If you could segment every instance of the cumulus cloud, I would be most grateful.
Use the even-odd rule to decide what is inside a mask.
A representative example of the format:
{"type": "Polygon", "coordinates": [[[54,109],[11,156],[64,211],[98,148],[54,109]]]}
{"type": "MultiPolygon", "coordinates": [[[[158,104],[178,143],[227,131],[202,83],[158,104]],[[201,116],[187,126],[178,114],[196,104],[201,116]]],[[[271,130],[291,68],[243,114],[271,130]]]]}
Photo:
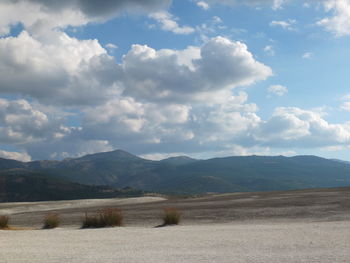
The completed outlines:
{"type": "MultiPolygon", "coordinates": [[[[115,45],[107,44],[104,49],[97,40],[80,40],[70,36],[61,30],[68,25],[75,26],[108,19],[124,11],[145,12],[159,22],[161,28],[178,34],[193,33],[193,28],[179,25],[177,19],[168,12],[158,10],[168,5],[170,1],[161,0],[101,1],[66,0],[62,1],[24,0],[0,2],[0,34],[8,33],[11,26],[21,22],[25,30],[17,36],[0,38],[0,93],[27,98],[23,99],[0,99],[0,143],[5,144],[14,144],[20,152],[8,152],[0,150],[0,156],[24,160],[54,158],[63,158],[119,148],[142,154],[159,153],[157,154],[192,152],[230,153],[245,154],[260,152],[265,153],[269,147],[333,147],[350,144],[350,129],[348,124],[332,124],[326,121],[323,113],[296,108],[277,108],[270,119],[262,120],[258,114],[258,105],[249,102],[246,92],[238,92],[237,88],[247,86],[272,76],[272,69],[257,60],[244,43],[223,37],[206,38],[202,46],[189,46],[183,50],[165,49],[157,50],[148,46],[134,44],[118,63],[105,49],[114,49],[115,45]],[[69,127],[65,118],[66,110],[76,111],[79,118],[74,127],[69,127]]],[[[256,0],[243,2],[254,6],[267,3],[275,9],[281,8],[286,1],[268,1],[256,0]]],[[[207,0],[196,3],[236,5],[244,1],[207,0]]],[[[216,32],[211,25],[221,25],[221,18],[214,17],[211,24],[201,28],[202,32],[216,32]]],[[[288,91],[284,86],[276,85],[269,88],[270,94],[283,95],[288,91]]],[[[273,25],[291,29],[295,20],[274,21],[273,25]]],[[[264,51],[272,55],[274,47],[266,46],[264,51]]],[[[329,10],[336,10],[336,5],[330,5],[329,10]]],[[[344,101],[343,110],[349,106],[344,101]]]]}
{"type": "Polygon", "coordinates": [[[280,20],[280,21],[275,20],[270,22],[270,26],[272,27],[276,27],[277,26],[281,27],[285,30],[289,30],[290,31],[295,30],[295,27],[293,26],[296,22],[296,20],[290,19],[289,19],[285,21],[280,20]]]}
{"type": "MultiPolygon", "coordinates": [[[[6,0],[0,2],[0,35],[4,35],[9,33],[12,26],[21,23],[27,30],[38,31],[36,30],[50,29],[60,27],[65,27],[69,25],[74,26],[85,25],[88,21],[81,12],[69,8],[57,10],[49,10],[43,6],[43,3],[39,3],[35,1],[23,0],[14,1],[6,0]]],[[[46,1],[49,2],[53,3],[53,1],[46,1]]]]}
{"type": "Polygon", "coordinates": [[[67,127],[62,124],[64,120],[55,118],[47,113],[37,110],[35,105],[23,100],[13,101],[5,101],[2,112],[1,117],[7,121],[1,127],[12,131],[7,134],[15,137],[3,137],[2,143],[9,144],[13,143],[25,153],[29,154],[34,160],[51,158],[56,159],[79,156],[89,153],[112,150],[118,148],[129,150],[135,153],[166,152],[182,151],[187,152],[199,152],[203,150],[220,150],[223,142],[228,145],[237,136],[244,133],[254,127],[259,120],[255,113],[257,109],[256,105],[247,103],[247,94],[240,93],[227,99],[227,103],[208,106],[204,104],[194,105],[174,104],[161,104],[150,102],[141,102],[129,97],[123,97],[111,100],[101,106],[85,108],[80,114],[84,117],[78,127],[67,127]]]}
{"type": "Polygon", "coordinates": [[[261,81],[272,75],[272,69],[256,60],[245,44],[222,37],[212,38],[200,47],[190,46],[183,50],[156,50],[148,46],[134,45],[128,53],[124,55],[119,65],[96,40],[77,40],[60,31],[51,31],[49,35],[35,34],[24,31],[16,37],[7,37],[0,39],[0,92],[28,96],[37,102],[37,106],[27,100],[2,100],[0,109],[1,126],[0,141],[5,144],[14,143],[30,155],[33,159],[50,158],[62,158],[118,148],[129,149],[135,152],[162,151],[192,151],[203,149],[220,148],[217,144],[255,125],[259,118],[255,115],[256,105],[246,103],[247,94],[231,95],[232,89],[261,81]],[[65,126],[64,111],[60,113],[61,118],[52,117],[46,110],[51,105],[58,106],[75,107],[82,116],[81,124],[74,128],[65,126]]]}
{"type": "Polygon", "coordinates": [[[1,150],[0,151],[0,158],[11,159],[20,161],[27,162],[31,161],[31,158],[27,153],[23,152],[12,152],[1,150]]]}
{"type": "Polygon", "coordinates": [[[279,85],[273,85],[268,88],[268,93],[271,95],[283,96],[284,95],[288,92],[288,90],[285,86],[279,85]]]}
{"type": "Polygon", "coordinates": [[[56,1],[34,0],[5,0],[0,2],[0,34],[7,34],[11,26],[21,22],[27,29],[31,28],[42,27],[49,29],[60,27],[85,25],[90,22],[104,21],[113,17],[124,11],[133,12],[138,12],[147,13],[165,8],[171,3],[171,0],[120,0],[116,1],[110,0],[103,1],[91,0],[68,0],[56,1]]]}
{"type": "Polygon", "coordinates": [[[97,40],[80,40],[70,37],[63,32],[51,32],[50,38],[36,38],[25,31],[24,31],[17,37],[0,38],[0,93],[7,93],[27,95],[46,103],[61,104],[82,104],[98,102],[108,97],[113,93],[118,92],[118,87],[113,85],[114,80],[118,74],[118,67],[115,63],[113,58],[107,55],[105,49],[101,47],[97,40]]]}
{"type": "Polygon", "coordinates": [[[302,57],[304,59],[311,59],[313,57],[313,53],[309,52],[307,52],[303,54],[302,57]]]}
{"type": "Polygon", "coordinates": [[[26,145],[28,152],[32,157],[33,160],[54,159],[61,159],[79,157],[83,156],[87,154],[92,154],[98,152],[103,152],[115,150],[115,148],[111,147],[108,141],[102,140],[90,140],[78,137],[71,135],[58,140],[49,140],[33,143],[26,145]]]}
{"type": "Polygon", "coordinates": [[[332,13],[332,15],[328,17],[322,19],[317,22],[317,24],[324,27],[327,31],[331,32],[338,37],[345,36],[350,34],[350,0],[325,0],[324,3],[325,10],[332,13]]]}
{"type": "Polygon", "coordinates": [[[257,114],[258,108],[256,104],[247,102],[247,94],[243,92],[237,95],[229,97],[225,103],[212,105],[207,107],[199,107],[194,111],[195,121],[195,126],[199,125],[197,133],[201,136],[199,136],[201,142],[225,142],[231,141],[231,143],[240,143],[240,138],[245,136],[248,134],[258,126],[261,120],[257,114]]]}
{"type": "Polygon", "coordinates": [[[195,31],[193,27],[187,26],[179,26],[179,25],[176,20],[179,20],[167,11],[158,11],[160,12],[153,13],[149,15],[149,17],[155,20],[161,25],[161,29],[165,31],[169,31],[174,33],[177,34],[190,34],[194,32],[195,31]]]}
{"type": "MultiPolygon", "coordinates": [[[[184,152],[191,153],[195,156],[202,152],[211,152],[216,155],[221,154],[225,155],[233,154],[233,149],[236,154],[264,153],[271,147],[289,148],[291,149],[317,147],[331,147],[347,145],[350,143],[350,125],[344,124],[331,124],[324,119],[324,113],[317,111],[304,110],[297,108],[277,108],[271,118],[265,121],[257,115],[258,109],[255,104],[247,102],[248,98],[246,93],[242,92],[227,99],[224,103],[208,105],[203,104],[188,106],[180,104],[173,104],[161,105],[151,102],[145,103],[139,102],[132,98],[123,98],[111,101],[98,107],[89,108],[84,111],[84,118],[79,128],[62,129],[62,126],[50,125],[55,128],[48,129],[41,125],[41,129],[47,130],[37,139],[25,140],[19,145],[25,149],[24,153],[28,152],[33,159],[54,158],[63,158],[119,148],[142,154],[184,152]],[[60,136],[54,135],[58,133],[62,134],[60,136]]],[[[23,108],[16,106],[9,121],[18,120],[6,125],[14,125],[18,128],[23,121],[22,131],[28,129],[27,124],[21,119],[23,108]]],[[[31,122],[36,122],[32,118],[31,122]]]]}
{"type": "Polygon", "coordinates": [[[306,8],[310,8],[310,3],[306,2],[304,4],[303,2],[303,7],[306,8]]]}
{"type": "Polygon", "coordinates": [[[69,128],[63,125],[63,120],[54,116],[50,116],[35,108],[26,100],[12,100],[0,99],[0,143],[7,144],[15,144],[19,145],[42,140],[46,138],[61,138],[65,136],[65,134],[69,133],[69,128]]]}
{"type": "Polygon", "coordinates": [[[340,101],[343,101],[340,106],[340,108],[341,110],[350,111],[350,94],[347,94],[343,96],[340,99],[340,101]]]}
{"type": "Polygon", "coordinates": [[[341,100],[350,100],[350,94],[346,94],[339,99],[341,100]]]}
{"type": "Polygon", "coordinates": [[[163,153],[176,151],[195,152],[199,152],[205,150],[222,149],[222,142],[226,145],[233,143],[233,139],[239,141],[239,137],[256,127],[260,120],[256,113],[258,107],[254,104],[247,103],[247,94],[242,92],[234,96],[228,97],[225,103],[208,105],[202,104],[188,106],[183,104],[168,104],[164,105],[152,102],[144,103],[138,102],[131,98],[124,98],[120,100],[111,101],[104,105],[96,108],[92,108],[85,111],[85,117],[82,123],[82,129],[79,136],[90,140],[94,139],[107,140],[116,148],[130,149],[137,153],[146,154],[152,152],[163,153]]]}
{"type": "Polygon", "coordinates": [[[198,1],[197,3],[197,7],[198,6],[203,9],[206,10],[208,10],[210,7],[208,3],[203,1],[198,1]]]}
{"type": "MultiPolygon", "coordinates": [[[[212,18],[197,26],[196,30],[200,36],[202,42],[206,42],[210,40],[212,36],[216,36],[221,32],[227,28],[224,23],[222,19],[218,16],[213,16],[212,18]]],[[[245,31],[241,29],[230,29],[233,31],[240,32],[238,33],[245,31]]]]}
{"type": "Polygon", "coordinates": [[[273,9],[278,10],[276,9],[281,9],[283,5],[284,4],[288,1],[286,0],[274,0],[273,3],[273,9]]]}
{"type": "MultiPolygon", "coordinates": [[[[225,139],[213,134],[213,130],[226,133],[225,138],[230,138],[229,134],[237,134],[251,126],[259,119],[255,114],[256,105],[245,103],[247,95],[231,96],[232,88],[253,84],[272,75],[272,69],[256,60],[245,44],[222,37],[211,38],[200,47],[190,46],[183,50],[156,50],[148,46],[134,45],[128,53],[124,55],[119,65],[96,40],[78,40],[59,30],[40,30],[40,26],[36,24],[36,29],[24,30],[17,36],[0,38],[0,93],[18,95],[31,99],[27,100],[11,100],[1,99],[0,116],[0,141],[4,144],[14,144],[35,159],[62,158],[118,148],[128,149],[138,152],[153,150],[169,152],[175,149],[191,151],[220,147],[215,145],[215,141],[225,139]],[[54,108],[63,106],[76,110],[83,118],[77,127],[67,127],[64,108],[54,108]],[[54,116],[49,113],[56,112],[60,117],[54,116]],[[203,129],[208,122],[208,129],[203,129]]],[[[27,158],[23,155],[15,158],[27,158]]]]}
{"type": "Polygon", "coordinates": [[[272,56],[276,55],[275,54],[275,51],[273,46],[272,45],[268,45],[264,47],[264,51],[267,55],[272,56]]]}
{"type": "Polygon", "coordinates": [[[75,9],[79,10],[89,17],[103,17],[117,13],[124,10],[143,11],[145,10],[150,11],[156,9],[162,8],[170,4],[172,2],[168,0],[117,0],[119,1],[109,0],[102,1],[96,0],[67,0],[59,1],[33,0],[21,0],[24,1],[39,3],[51,11],[55,11],[55,13],[57,9],[75,9]]]}
{"type": "Polygon", "coordinates": [[[346,111],[350,111],[350,102],[343,102],[340,107],[341,109],[346,111]]]}
{"type": "Polygon", "coordinates": [[[338,145],[345,145],[350,143],[350,127],[346,124],[331,124],[323,118],[323,113],[315,111],[305,110],[293,107],[281,107],[276,109],[273,115],[269,120],[262,122],[254,136],[256,140],[266,145],[277,147],[305,148],[312,147],[322,147],[338,145]]]}
{"type": "Polygon", "coordinates": [[[112,49],[117,49],[118,47],[118,46],[112,43],[109,43],[105,45],[106,48],[110,49],[114,50],[112,49]]]}
{"type": "Polygon", "coordinates": [[[135,99],[126,97],[124,98],[112,100],[107,103],[96,108],[91,108],[86,110],[84,119],[82,124],[83,130],[87,137],[92,138],[99,136],[104,139],[112,141],[124,140],[142,143],[159,143],[163,140],[172,137],[172,140],[184,140],[192,137],[191,132],[181,125],[186,125],[189,119],[190,106],[175,104],[163,105],[159,111],[159,105],[152,103],[143,103],[135,101],[135,99]]]}
{"type": "Polygon", "coordinates": [[[147,46],[133,45],[131,49],[123,58],[121,64],[117,64],[114,60],[96,40],[80,40],[70,37],[63,32],[52,32],[50,39],[37,39],[24,30],[18,37],[9,37],[0,39],[0,93],[14,93],[31,96],[46,104],[76,105],[85,105],[98,104],[111,98],[122,94],[144,100],[155,101],[166,101],[203,100],[211,96],[213,92],[224,97],[233,88],[239,86],[245,86],[267,78],[272,75],[272,70],[267,66],[255,60],[245,44],[222,37],[217,37],[210,40],[201,47],[189,47],[184,50],[172,50],[168,49],[156,50],[147,46]]]}
{"type": "Polygon", "coordinates": [[[146,99],[150,101],[173,101],[206,100],[215,92],[217,98],[226,97],[228,92],[233,88],[252,84],[260,80],[263,80],[272,75],[272,70],[267,66],[255,60],[253,56],[248,50],[246,45],[240,42],[232,41],[223,37],[216,37],[207,42],[201,47],[190,47],[185,50],[180,51],[170,50],[155,50],[147,46],[134,45],[130,51],[124,56],[122,66],[124,70],[125,82],[125,87],[124,94],[140,99],[146,99]]]}
{"type": "Polygon", "coordinates": [[[290,0],[252,0],[248,1],[230,0],[207,0],[206,2],[211,4],[215,4],[216,3],[225,5],[233,7],[237,5],[242,5],[242,4],[250,6],[265,5],[270,5],[274,10],[282,8],[283,4],[284,4],[290,0]]]}

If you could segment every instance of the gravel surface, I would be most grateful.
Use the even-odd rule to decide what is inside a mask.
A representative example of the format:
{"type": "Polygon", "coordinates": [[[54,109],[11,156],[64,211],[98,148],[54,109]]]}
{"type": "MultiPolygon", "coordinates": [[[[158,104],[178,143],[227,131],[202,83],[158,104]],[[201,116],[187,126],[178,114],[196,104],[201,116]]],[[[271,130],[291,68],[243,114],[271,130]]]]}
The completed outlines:
{"type": "Polygon", "coordinates": [[[350,221],[341,221],[337,222],[285,222],[273,223],[269,222],[249,223],[240,222],[225,224],[195,225],[178,226],[157,228],[141,227],[130,227],[82,230],[74,228],[64,228],[52,230],[0,231],[0,263],[28,262],[44,263],[57,262],[108,262],[155,262],[168,263],[177,262],[212,262],[229,263],[252,262],[284,263],[295,262],[319,263],[326,262],[332,263],[341,262],[349,262],[350,256],[350,221]]]}
{"type": "Polygon", "coordinates": [[[350,221],[350,188],[334,188],[330,189],[313,189],[293,191],[267,192],[243,193],[237,193],[218,195],[208,195],[196,197],[170,197],[166,198],[148,196],[139,198],[121,199],[101,199],[24,203],[0,203],[0,214],[6,214],[10,216],[10,226],[22,228],[42,228],[42,221],[48,212],[58,213],[61,219],[61,227],[76,228],[80,226],[85,213],[92,214],[109,207],[122,209],[124,216],[125,226],[142,227],[152,227],[161,224],[163,209],[167,207],[176,207],[182,214],[182,225],[217,224],[247,221],[249,222],[263,220],[269,222],[284,221],[289,222],[294,221],[307,222],[322,221],[326,222],[345,221],[350,221]]]}
{"type": "Polygon", "coordinates": [[[114,206],[149,203],[150,202],[155,202],[164,201],[166,198],[158,197],[136,197],[132,198],[120,198],[98,199],[88,199],[72,200],[54,201],[32,202],[20,202],[4,203],[0,203],[0,210],[1,214],[6,214],[8,215],[22,213],[30,213],[45,212],[54,210],[56,211],[70,209],[85,209],[93,207],[114,205],[114,206]]]}

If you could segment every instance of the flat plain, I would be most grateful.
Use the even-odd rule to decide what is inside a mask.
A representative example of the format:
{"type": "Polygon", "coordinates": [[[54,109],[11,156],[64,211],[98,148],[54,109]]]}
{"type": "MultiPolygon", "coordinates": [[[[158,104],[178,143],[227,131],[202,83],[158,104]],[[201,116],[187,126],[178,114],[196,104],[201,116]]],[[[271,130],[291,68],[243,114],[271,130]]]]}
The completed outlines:
{"type": "Polygon", "coordinates": [[[350,254],[350,188],[335,188],[278,192],[240,193],[191,197],[149,197],[128,199],[83,200],[27,203],[0,203],[0,212],[9,214],[11,219],[10,223],[17,228],[30,230],[10,231],[0,231],[0,262],[174,262],[349,262],[350,254]],[[125,218],[125,226],[117,228],[91,229],[80,229],[81,219],[85,212],[92,213],[106,207],[117,207],[123,211],[125,218]],[[176,207],[182,212],[182,220],[180,226],[158,227],[161,223],[162,209],[166,207],[176,207]],[[52,230],[40,230],[42,219],[49,211],[61,214],[62,224],[60,228],[52,230]]]}

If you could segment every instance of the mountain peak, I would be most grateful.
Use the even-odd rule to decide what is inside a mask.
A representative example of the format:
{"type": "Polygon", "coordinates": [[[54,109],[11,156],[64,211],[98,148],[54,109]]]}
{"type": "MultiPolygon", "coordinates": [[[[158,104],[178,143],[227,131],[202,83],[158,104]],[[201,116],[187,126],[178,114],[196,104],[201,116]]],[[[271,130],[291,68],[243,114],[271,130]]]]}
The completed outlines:
{"type": "Polygon", "coordinates": [[[176,157],[171,157],[161,160],[161,162],[170,164],[175,165],[182,165],[190,163],[196,162],[197,160],[187,156],[174,156],[176,157]]]}
{"type": "Polygon", "coordinates": [[[117,149],[117,150],[112,151],[89,154],[79,158],[77,159],[83,160],[87,160],[104,159],[108,160],[115,159],[121,159],[138,160],[142,159],[142,158],[122,150],[117,149]]]}

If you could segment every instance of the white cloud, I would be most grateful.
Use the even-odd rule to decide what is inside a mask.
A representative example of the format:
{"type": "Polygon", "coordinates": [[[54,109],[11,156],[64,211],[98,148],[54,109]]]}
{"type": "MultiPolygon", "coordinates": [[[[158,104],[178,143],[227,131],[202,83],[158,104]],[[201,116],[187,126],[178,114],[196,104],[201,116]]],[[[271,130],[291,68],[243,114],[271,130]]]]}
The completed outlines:
{"type": "Polygon", "coordinates": [[[178,152],[174,153],[154,153],[144,154],[139,157],[141,157],[150,160],[161,160],[172,157],[182,156],[186,156],[186,154],[181,152],[178,152]]]}
{"type": "Polygon", "coordinates": [[[313,53],[309,52],[307,52],[303,54],[302,57],[302,58],[307,59],[311,59],[313,57],[313,53]]]}
{"type": "Polygon", "coordinates": [[[187,26],[181,26],[176,22],[177,18],[173,16],[173,15],[166,11],[161,11],[150,14],[149,17],[155,20],[161,25],[161,29],[165,31],[169,31],[174,33],[177,34],[190,34],[194,32],[195,31],[193,27],[187,26]]]}
{"type": "Polygon", "coordinates": [[[325,10],[332,13],[332,15],[328,17],[322,19],[317,22],[317,25],[322,26],[328,31],[333,33],[335,36],[340,37],[350,35],[350,0],[325,0],[324,3],[325,10]]]}
{"type": "MultiPolygon", "coordinates": [[[[18,0],[15,5],[9,1],[3,1],[0,5],[0,29],[3,34],[7,33],[11,25],[21,22],[25,29],[18,37],[0,37],[0,93],[28,98],[24,100],[0,99],[0,141],[4,144],[14,144],[20,151],[16,153],[0,151],[0,156],[13,156],[17,159],[29,160],[30,156],[34,159],[61,158],[120,148],[136,153],[165,153],[200,152],[248,154],[255,153],[269,153],[269,147],[337,147],[350,144],[350,124],[330,124],[321,112],[292,108],[277,108],[271,118],[263,121],[258,114],[258,106],[248,101],[248,95],[243,92],[237,94],[236,88],[253,84],[272,76],[272,69],[257,60],[244,43],[223,37],[209,38],[210,33],[217,34],[218,25],[223,26],[220,18],[216,17],[198,32],[208,35],[202,46],[190,46],[181,50],[163,49],[157,50],[151,47],[136,44],[123,56],[119,65],[107,52],[105,48],[114,49],[114,44],[107,44],[104,49],[97,40],[78,40],[59,30],[69,25],[75,26],[108,19],[124,11],[138,11],[151,12],[163,29],[180,34],[193,32],[193,28],[180,26],[174,16],[166,12],[153,13],[171,1],[97,1],[30,1],[18,0]],[[78,118],[74,128],[67,125],[68,111],[77,113],[78,118]]],[[[252,5],[268,4],[275,9],[281,8],[285,1],[256,1],[248,1],[252,5]]],[[[276,85],[269,88],[270,94],[283,95],[288,91],[284,86],[276,85]]],[[[294,28],[295,20],[275,21],[275,25],[288,29],[294,28]]],[[[227,5],[239,4],[243,1],[222,1],[217,1],[227,5]]],[[[273,46],[265,46],[264,51],[273,56],[273,46]]],[[[345,100],[342,106],[345,111],[350,107],[345,100]]],[[[330,5],[330,10],[335,10],[335,6],[330,5]]],[[[208,0],[207,4],[215,4],[208,0]]]]}
{"type": "Polygon", "coordinates": [[[264,51],[267,55],[272,56],[276,55],[275,54],[275,51],[273,46],[272,45],[268,45],[264,47],[264,51]]]}
{"type": "Polygon", "coordinates": [[[63,120],[54,116],[50,116],[39,110],[34,108],[27,100],[12,100],[0,99],[0,143],[7,144],[24,144],[44,140],[47,138],[60,138],[69,133],[69,128],[63,125],[63,120]]]}
{"type": "MultiPolygon", "coordinates": [[[[196,27],[196,31],[200,36],[201,39],[204,43],[208,41],[214,36],[216,36],[222,32],[222,31],[227,29],[227,26],[225,26],[223,20],[218,16],[213,16],[212,18],[201,24],[196,27]]],[[[236,29],[232,29],[230,30],[235,30],[239,31],[236,29]]]]}
{"type": "MultiPolygon", "coordinates": [[[[221,37],[209,39],[207,43],[201,47],[189,47],[184,50],[161,50],[157,51],[147,46],[134,45],[130,51],[125,55],[121,64],[116,64],[113,57],[109,56],[106,51],[97,40],[78,40],[58,30],[53,30],[44,26],[47,17],[52,17],[66,10],[79,10],[85,14],[93,15],[88,12],[98,12],[89,8],[98,2],[90,1],[83,4],[73,1],[66,1],[55,4],[43,1],[29,1],[19,0],[15,4],[34,9],[38,12],[29,17],[33,20],[24,22],[26,29],[16,37],[6,37],[0,39],[0,92],[28,96],[37,100],[42,103],[72,106],[98,104],[121,95],[134,96],[138,99],[153,100],[186,100],[187,95],[191,95],[189,100],[204,100],[212,96],[213,92],[224,98],[232,87],[248,85],[266,78],[272,74],[271,69],[255,60],[244,44],[221,37]],[[218,65],[225,70],[218,70],[218,65]]],[[[96,8],[109,12],[104,5],[111,5],[120,9],[149,4],[162,6],[166,1],[135,1],[122,1],[116,5],[106,3],[96,8]]],[[[169,13],[164,12],[152,14],[161,20],[168,29],[180,33],[188,33],[187,28],[168,25],[164,22],[173,18],[169,13]]],[[[75,25],[73,20],[68,19],[65,23],[75,25]]],[[[215,24],[222,21],[215,16],[215,24]]],[[[10,6],[10,2],[6,1],[3,5],[10,6]]],[[[5,20],[9,23],[10,19],[5,20]]]]}
{"type": "Polygon", "coordinates": [[[189,106],[178,104],[171,104],[145,103],[138,102],[131,98],[125,98],[118,100],[111,101],[102,106],[91,108],[85,111],[85,117],[82,123],[82,128],[79,132],[78,138],[84,138],[87,140],[104,140],[109,141],[114,148],[133,149],[138,152],[146,154],[151,152],[156,153],[178,152],[182,151],[189,152],[199,152],[204,149],[210,150],[222,148],[222,144],[232,144],[232,140],[240,140],[236,137],[242,135],[257,127],[261,119],[256,115],[257,107],[255,104],[250,104],[246,103],[248,95],[242,92],[236,96],[232,96],[220,104],[215,104],[209,105],[201,104],[189,106]]]}
{"type": "Polygon", "coordinates": [[[288,90],[285,86],[279,85],[273,85],[268,88],[268,90],[269,94],[278,95],[276,96],[281,96],[285,95],[288,91],[288,90]]]}
{"type": "Polygon", "coordinates": [[[194,101],[213,100],[213,94],[215,93],[218,100],[222,97],[226,97],[232,88],[239,86],[246,86],[267,78],[272,75],[272,70],[263,64],[255,60],[253,56],[248,50],[246,45],[240,42],[236,42],[222,37],[217,37],[210,40],[201,47],[191,47],[185,50],[180,51],[170,50],[161,50],[157,51],[147,46],[134,45],[130,51],[124,56],[122,66],[124,70],[125,79],[124,83],[125,87],[124,94],[139,99],[145,99],[151,101],[194,101]]]}
{"type": "Polygon", "coordinates": [[[286,1],[287,0],[274,0],[273,5],[273,9],[278,10],[276,9],[281,9],[283,5],[286,1]]]}
{"type": "Polygon", "coordinates": [[[95,40],[77,40],[62,32],[52,32],[50,39],[36,39],[24,30],[18,37],[9,37],[0,39],[0,93],[6,93],[19,94],[37,99],[42,103],[73,106],[98,104],[122,94],[142,100],[155,101],[180,101],[207,100],[215,93],[218,99],[225,96],[233,87],[250,85],[258,81],[263,80],[272,75],[272,70],[267,66],[255,60],[245,44],[221,37],[217,37],[210,40],[201,47],[189,47],[183,50],[174,50],[166,49],[157,51],[147,46],[135,45],[130,50],[123,58],[121,64],[117,64],[112,57],[108,56],[106,50],[95,40]]]}
{"type": "Polygon", "coordinates": [[[28,162],[31,161],[31,158],[27,153],[23,152],[12,152],[1,150],[0,151],[0,158],[11,159],[24,162],[28,162]]]}
{"type": "Polygon", "coordinates": [[[114,50],[112,49],[117,49],[118,47],[118,46],[112,43],[109,43],[105,45],[106,48],[110,49],[114,50]]]}
{"type": "Polygon", "coordinates": [[[208,3],[203,1],[198,1],[197,3],[197,7],[198,6],[203,9],[206,10],[208,10],[210,7],[208,3]]]}
{"type": "Polygon", "coordinates": [[[343,96],[339,99],[342,100],[350,100],[350,94],[347,94],[343,96]]]}
{"type": "Polygon", "coordinates": [[[216,16],[213,16],[212,18],[212,22],[215,24],[219,24],[223,23],[223,21],[220,17],[216,16]]]}
{"type": "MultiPolygon", "coordinates": [[[[6,127],[13,130],[12,135],[21,134],[15,137],[18,147],[22,148],[24,155],[15,159],[25,158],[28,152],[33,159],[54,158],[63,158],[119,148],[142,154],[186,152],[198,157],[202,152],[220,155],[272,154],[268,149],[278,147],[291,149],[346,146],[350,144],[350,124],[331,124],[324,119],[324,113],[317,111],[304,110],[297,108],[277,108],[271,118],[264,121],[257,115],[258,109],[255,104],[247,102],[248,98],[246,93],[242,92],[234,96],[229,97],[220,103],[187,105],[181,104],[161,104],[150,102],[139,102],[132,98],[125,97],[118,99],[111,100],[101,106],[86,108],[83,112],[83,120],[79,128],[67,128],[59,121],[42,112],[38,112],[26,101],[2,101],[0,113],[1,123],[5,123],[1,128],[6,127]]],[[[13,138],[8,137],[6,143],[12,142],[13,138]]]]}
{"type": "Polygon", "coordinates": [[[69,25],[76,26],[85,25],[90,22],[97,22],[106,20],[116,16],[124,11],[131,12],[135,12],[148,13],[154,11],[160,10],[168,6],[172,0],[129,0],[107,1],[89,0],[83,1],[79,0],[61,1],[31,0],[3,0],[0,4],[0,34],[7,34],[11,26],[21,22],[27,30],[33,29],[38,30],[38,27],[47,31],[56,28],[63,28],[69,25]]]}
{"type": "Polygon", "coordinates": [[[350,111],[350,102],[343,102],[340,107],[341,107],[341,109],[346,111],[350,111]]]}
{"type": "Polygon", "coordinates": [[[250,6],[269,5],[275,10],[282,8],[283,5],[289,1],[287,0],[251,0],[247,1],[233,0],[207,0],[206,2],[213,4],[217,4],[216,3],[233,7],[237,5],[246,5],[250,6]]]}
{"type": "Polygon", "coordinates": [[[134,152],[150,151],[159,152],[208,149],[214,147],[217,141],[225,142],[235,134],[245,131],[259,120],[255,113],[257,105],[245,103],[247,96],[243,93],[232,98],[231,93],[235,87],[249,85],[272,76],[272,70],[267,66],[257,61],[244,44],[221,37],[211,39],[200,47],[191,46],[183,50],[156,50],[146,46],[134,45],[118,65],[105,51],[96,40],[77,40],[60,31],[51,31],[49,35],[31,34],[24,30],[19,36],[0,38],[0,92],[23,95],[31,100],[2,101],[0,113],[1,122],[0,142],[6,144],[15,144],[34,159],[49,158],[60,158],[116,148],[131,149],[141,149],[134,152]],[[77,111],[81,118],[75,128],[65,126],[67,113],[61,105],[77,111]],[[54,105],[62,107],[58,110],[54,105]]]}
{"type": "Polygon", "coordinates": [[[291,31],[296,30],[294,26],[293,26],[296,22],[296,20],[290,19],[289,19],[285,21],[277,21],[275,20],[270,22],[270,26],[274,27],[277,26],[282,27],[283,29],[291,31]]]}
{"type": "Polygon", "coordinates": [[[273,147],[306,148],[313,147],[323,147],[341,145],[348,145],[350,142],[350,126],[347,124],[330,124],[322,117],[323,113],[314,111],[300,109],[293,107],[282,107],[276,109],[272,117],[268,120],[261,123],[258,130],[254,135],[255,139],[266,145],[273,147]]]}
{"type": "Polygon", "coordinates": [[[66,34],[58,31],[52,32],[47,37],[35,37],[24,31],[17,37],[0,38],[0,93],[7,93],[28,95],[43,102],[52,104],[65,104],[72,105],[98,103],[103,100],[120,91],[115,81],[118,77],[118,67],[113,58],[107,55],[105,49],[101,47],[97,40],[80,40],[70,37],[66,34]]]}
{"type": "Polygon", "coordinates": [[[342,101],[345,101],[341,103],[340,108],[341,109],[346,111],[350,111],[350,94],[347,94],[343,96],[339,99],[342,101]]]}
{"type": "Polygon", "coordinates": [[[44,34],[38,30],[32,33],[24,31],[16,37],[5,37],[0,39],[0,93],[5,94],[21,95],[31,100],[1,100],[0,117],[2,121],[0,125],[0,141],[4,144],[14,144],[35,159],[61,158],[117,148],[136,149],[141,152],[153,147],[154,151],[170,151],[174,148],[198,149],[215,147],[215,140],[225,141],[233,134],[239,133],[251,126],[259,119],[255,114],[256,105],[245,103],[246,95],[241,95],[231,98],[231,91],[234,87],[249,85],[272,76],[272,70],[267,66],[257,61],[244,44],[221,37],[211,39],[200,47],[191,46],[183,50],[156,50],[146,46],[134,45],[119,65],[96,40],[77,40],[60,31],[48,31],[44,34]],[[65,125],[67,113],[62,105],[79,112],[81,124],[74,128],[65,125]],[[213,131],[222,131],[225,136],[213,135],[213,131]],[[198,127],[206,127],[208,122],[208,130],[198,127]]]}
{"type": "MultiPolygon", "coordinates": [[[[186,123],[189,119],[190,106],[176,104],[162,105],[160,110],[160,105],[152,103],[144,103],[138,102],[131,98],[123,98],[110,101],[104,105],[94,108],[86,109],[85,116],[82,127],[87,130],[95,136],[102,136],[102,138],[109,140],[117,141],[123,138],[132,138],[135,140],[158,142],[169,136],[169,132],[186,123]]],[[[185,128],[183,131],[177,130],[177,138],[186,138],[188,133],[185,128]]]]}
{"type": "Polygon", "coordinates": [[[26,145],[28,152],[34,160],[53,159],[62,159],[72,157],[79,157],[88,154],[93,154],[91,153],[110,151],[116,149],[110,146],[109,141],[101,140],[91,140],[83,138],[72,136],[68,136],[58,140],[50,140],[42,141],[26,145]]]}
{"type": "Polygon", "coordinates": [[[46,9],[44,7],[41,3],[34,1],[27,1],[23,0],[15,1],[10,1],[6,0],[0,2],[0,35],[4,35],[9,33],[11,26],[21,23],[27,30],[34,31],[42,30],[44,28],[51,30],[53,28],[61,27],[62,28],[68,26],[68,25],[77,26],[86,24],[88,21],[81,12],[67,8],[68,9],[59,9],[54,12],[46,9]]]}

